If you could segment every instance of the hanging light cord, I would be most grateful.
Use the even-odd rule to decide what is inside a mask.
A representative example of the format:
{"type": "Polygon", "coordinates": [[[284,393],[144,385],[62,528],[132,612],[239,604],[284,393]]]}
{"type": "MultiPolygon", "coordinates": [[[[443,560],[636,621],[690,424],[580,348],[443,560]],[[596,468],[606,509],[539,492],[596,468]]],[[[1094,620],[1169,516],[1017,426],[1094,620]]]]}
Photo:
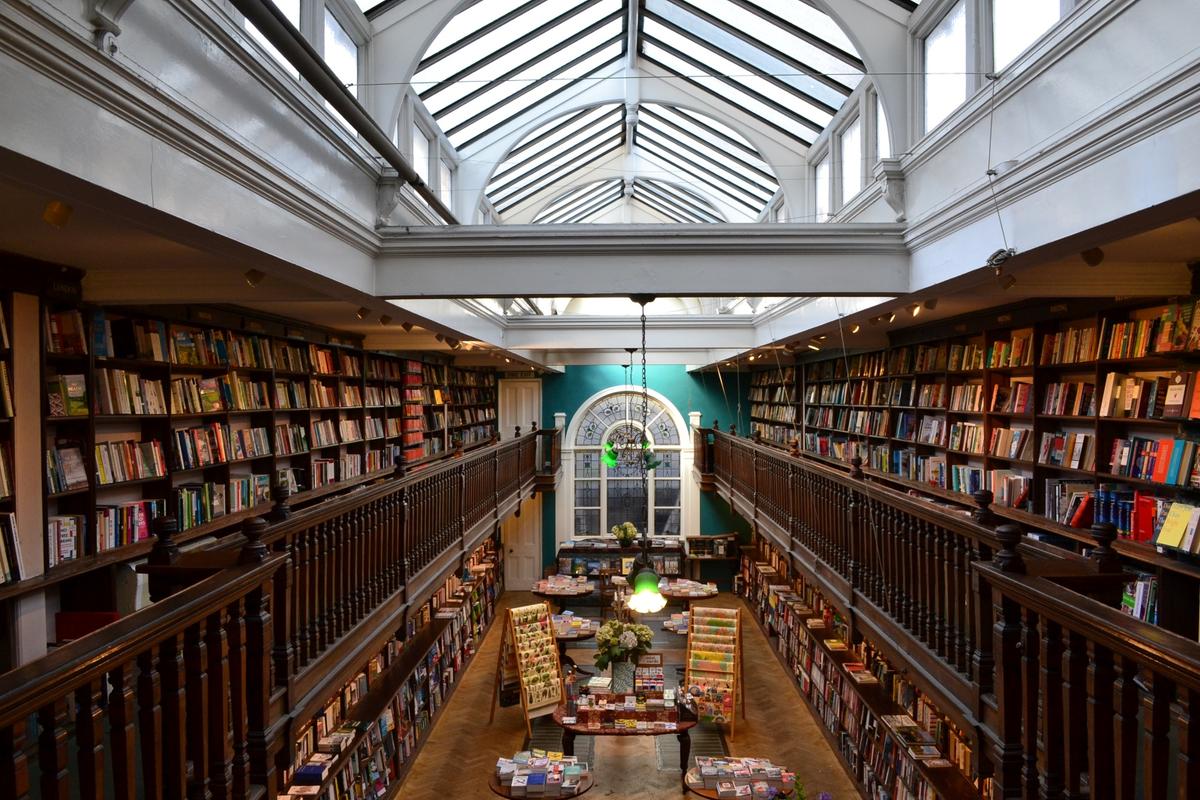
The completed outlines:
{"type": "Polygon", "coordinates": [[[648,386],[647,379],[646,338],[646,319],[645,302],[641,306],[640,324],[641,334],[641,362],[642,372],[641,376],[642,392],[642,443],[640,465],[644,501],[647,507],[647,514],[645,531],[643,537],[643,557],[649,563],[649,531],[651,524],[652,508],[650,502],[648,488],[647,447],[649,440],[647,433],[648,386]]]}

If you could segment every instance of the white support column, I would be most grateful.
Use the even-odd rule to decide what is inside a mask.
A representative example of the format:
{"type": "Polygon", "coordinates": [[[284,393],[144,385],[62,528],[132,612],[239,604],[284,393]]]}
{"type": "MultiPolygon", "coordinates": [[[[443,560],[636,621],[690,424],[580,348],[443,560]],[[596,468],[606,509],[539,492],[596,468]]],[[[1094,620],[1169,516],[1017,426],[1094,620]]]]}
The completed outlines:
{"type": "Polygon", "coordinates": [[[694,475],[693,431],[701,426],[701,411],[689,411],[688,416],[688,426],[681,454],[682,500],[681,535],[695,535],[700,534],[699,487],[694,475]]]}
{"type": "Polygon", "coordinates": [[[567,428],[567,416],[565,412],[554,412],[554,424],[561,432],[562,439],[560,451],[562,473],[555,495],[555,548],[556,552],[562,543],[573,536],[574,460],[573,442],[566,438],[567,428]]]}

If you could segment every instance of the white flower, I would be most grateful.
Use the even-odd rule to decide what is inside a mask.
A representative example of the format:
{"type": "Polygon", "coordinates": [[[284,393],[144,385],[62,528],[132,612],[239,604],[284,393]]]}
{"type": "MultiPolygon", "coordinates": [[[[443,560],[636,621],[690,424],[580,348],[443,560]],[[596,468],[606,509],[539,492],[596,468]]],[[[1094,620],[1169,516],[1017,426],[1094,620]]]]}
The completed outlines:
{"type": "Polygon", "coordinates": [[[632,631],[623,631],[618,638],[618,642],[621,647],[625,649],[634,649],[638,644],[637,635],[632,631]]]}

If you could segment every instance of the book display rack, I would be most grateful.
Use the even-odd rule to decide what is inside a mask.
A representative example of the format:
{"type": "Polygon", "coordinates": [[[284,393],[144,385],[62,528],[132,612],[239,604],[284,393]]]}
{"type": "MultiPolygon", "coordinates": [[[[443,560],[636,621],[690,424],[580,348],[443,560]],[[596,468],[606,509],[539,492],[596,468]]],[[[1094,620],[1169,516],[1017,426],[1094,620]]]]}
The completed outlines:
{"type": "MultiPolygon", "coordinates": [[[[614,537],[599,537],[564,541],[557,553],[558,573],[562,575],[583,575],[596,576],[604,572],[623,575],[628,573],[636,556],[640,555],[641,547],[621,548],[614,537]]],[[[676,538],[668,539],[656,538],[651,540],[651,564],[661,577],[678,577],[683,575],[686,557],[685,545],[676,538]]]]}
{"type": "MultiPolygon", "coordinates": [[[[1169,609],[1153,602],[1136,604],[1138,616],[1194,638],[1200,604],[1192,587],[1200,572],[1200,372],[1200,322],[1195,298],[1099,306],[1076,301],[1039,304],[900,332],[888,349],[810,361],[796,367],[797,415],[802,451],[809,457],[845,467],[857,455],[867,476],[940,499],[974,506],[971,493],[984,488],[994,493],[993,512],[1032,530],[1033,536],[1073,550],[1095,545],[1088,529],[1095,522],[1111,522],[1119,531],[1115,549],[1131,561],[1144,596],[1185,596],[1189,599],[1169,609]]],[[[779,371],[771,369],[759,381],[774,381],[779,371]]],[[[766,444],[785,444],[764,434],[766,444]]]]}
{"type": "Polygon", "coordinates": [[[744,687],[742,683],[742,658],[740,616],[739,609],[694,607],[690,608],[690,619],[685,664],[685,688],[694,705],[697,718],[700,722],[728,723],[730,727],[730,741],[734,738],[738,703],[740,699],[744,718],[744,687]]]}
{"type": "Polygon", "coordinates": [[[532,734],[531,719],[550,714],[562,699],[562,671],[549,604],[542,602],[510,609],[498,656],[490,719],[494,719],[495,709],[502,692],[516,674],[520,689],[520,700],[526,721],[527,733],[532,734]]]}
{"type": "Polygon", "coordinates": [[[291,766],[281,775],[286,787],[278,797],[314,797],[331,800],[399,797],[400,785],[439,712],[444,705],[494,617],[494,600],[498,590],[495,541],[488,540],[470,558],[471,580],[464,581],[454,574],[422,608],[410,613],[407,624],[300,728],[291,766]]]}
{"type": "Polygon", "coordinates": [[[786,559],[766,541],[759,541],[759,548],[743,550],[740,581],[745,598],[785,668],[795,677],[799,691],[811,707],[827,737],[866,796],[899,799],[989,797],[991,780],[979,777],[975,743],[868,640],[849,641],[841,614],[800,576],[790,576],[786,559]]]}

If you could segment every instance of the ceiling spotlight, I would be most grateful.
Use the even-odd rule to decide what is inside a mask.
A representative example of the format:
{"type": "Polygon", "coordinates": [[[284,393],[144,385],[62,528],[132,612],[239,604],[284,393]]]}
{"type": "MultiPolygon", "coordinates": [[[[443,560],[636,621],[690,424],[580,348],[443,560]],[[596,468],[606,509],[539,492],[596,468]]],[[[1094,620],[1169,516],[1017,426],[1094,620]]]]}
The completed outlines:
{"type": "Polygon", "coordinates": [[[504,361],[506,364],[510,364],[511,362],[510,358],[506,357],[505,356],[504,361]]]}
{"type": "Polygon", "coordinates": [[[379,317],[379,324],[385,326],[391,323],[392,317],[388,315],[384,314],[379,317]]]}
{"type": "Polygon", "coordinates": [[[861,329],[860,324],[856,323],[850,327],[850,334],[857,334],[861,329]]]}
{"type": "Polygon", "coordinates": [[[457,339],[451,338],[447,338],[445,341],[451,349],[456,350],[461,347],[461,343],[457,339]]]}
{"type": "Polygon", "coordinates": [[[401,323],[401,326],[405,333],[411,332],[414,326],[411,322],[406,321],[401,323]]]}
{"type": "Polygon", "coordinates": [[[754,361],[756,357],[755,355],[751,354],[748,358],[749,361],[754,361]]]}
{"type": "Polygon", "coordinates": [[[884,317],[889,324],[894,323],[897,317],[897,314],[894,310],[884,317]]]}
{"type": "Polygon", "coordinates": [[[441,342],[445,341],[445,338],[443,334],[439,333],[438,333],[436,334],[435,335],[435,340],[439,342],[441,342]]]}
{"type": "Polygon", "coordinates": [[[811,350],[816,351],[820,351],[820,346],[815,343],[811,342],[806,346],[811,350]]]}
{"type": "Polygon", "coordinates": [[[1105,254],[1102,249],[1098,247],[1094,247],[1085,250],[1080,253],[1081,257],[1086,264],[1091,267],[1097,266],[1104,260],[1105,254]]]}
{"type": "Polygon", "coordinates": [[[828,338],[828,334],[821,334],[813,337],[816,341],[821,342],[825,342],[828,338]]]}
{"type": "Polygon", "coordinates": [[[69,204],[58,200],[49,200],[43,208],[42,218],[44,222],[57,228],[61,228],[66,225],[72,213],[73,209],[69,204]]]}
{"type": "Polygon", "coordinates": [[[1013,274],[1007,274],[998,277],[998,281],[999,285],[1002,290],[1007,290],[1011,288],[1016,284],[1017,280],[1013,274]]]}
{"type": "Polygon", "coordinates": [[[925,301],[924,304],[925,309],[932,311],[936,309],[938,302],[938,298],[930,298],[925,301]]]}
{"type": "Polygon", "coordinates": [[[249,269],[244,274],[244,278],[248,286],[255,289],[265,279],[266,274],[256,269],[249,269]]]}
{"type": "Polygon", "coordinates": [[[921,313],[922,307],[919,303],[912,303],[908,308],[910,315],[915,318],[921,313]]]}
{"type": "Polygon", "coordinates": [[[356,315],[357,319],[362,320],[366,318],[371,311],[365,307],[361,307],[357,310],[356,315]]]}

